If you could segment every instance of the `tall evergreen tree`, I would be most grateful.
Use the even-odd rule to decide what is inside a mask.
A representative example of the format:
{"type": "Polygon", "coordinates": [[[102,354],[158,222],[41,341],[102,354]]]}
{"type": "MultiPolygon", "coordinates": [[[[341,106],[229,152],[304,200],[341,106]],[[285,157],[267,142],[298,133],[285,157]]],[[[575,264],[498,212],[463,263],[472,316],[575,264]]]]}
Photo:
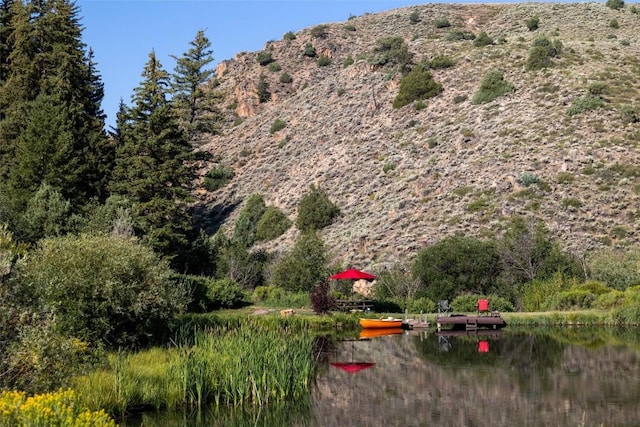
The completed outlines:
{"type": "Polygon", "coordinates": [[[0,183],[9,195],[15,212],[22,212],[26,202],[43,183],[49,184],[77,208],[91,198],[106,199],[105,182],[113,156],[111,147],[104,131],[104,115],[100,107],[103,95],[103,87],[91,52],[86,53],[86,47],[81,39],[82,28],[79,22],[77,5],[68,0],[31,0],[26,2],[16,1],[12,3],[10,16],[9,57],[4,71],[6,77],[0,87],[0,109],[3,113],[0,122],[0,143],[3,167],[0,171],[0,183]]]}
{"type": "Polygon", "coordinates": [[[8,45],[5,49],[8,53],[7,57],[3,59],[3,77],[0,83],[0,185],[5,185],[15,154],[16,141],[23,126],[23,121],[28,114],[26,107],[27,102],[35,98],[37,82],[37,75],[33,68],[33,61],[36,54],[36,45],[34,41],[33,28],[30,22],[30,14],[26,6],[20,0],[11,4],[6,16],[7,22],[3,24],[8,45]]]}
{"type": "Polygon", "coordinates": [[[220,115],[215,104],[215,97],[204,88],[206,82],[210,80],[215,74],[213,69],[206,68],[213,60],[210,40],[205,35],[203,30],[198,30],[195,39],[190,42],[191,48],[180,57],[172,56],[177,61],[172,78],[172,90],[174,94],[173,102],[178,112],[180,124],[186,131],[190,138],[197,138],[202,132],[216,133],[220,115]]]}
{"type": "Polygon", "coordinates": [[[194,176],[194,167],[189,161],[192,156],[189,143],[179,127],[178,122],[167,96],[169,77],[152,51],[142,73],[142,80],[139,86],[134,89],[133,106],[122,118],[121,128],[117,130],[120,139],[116,154],[116,165],[111,189],[114,193],[123,195],[133,203],[134,214],[137,219],[137,233],[158,252],[171,259],[186,250],[192,228],[188,204],[190,200],[190,190],[194,176]]]}
{"type": "MultiPolygon", "coordinates": [[[[8,65],[8,57],[11,51],[9,41],[11,33],[11,13],[13,0],[0,0],[0,85],[5,77],[6,68],[8,65]]],[[[0,110],[0,119],[3,116],[0,110]]]]}

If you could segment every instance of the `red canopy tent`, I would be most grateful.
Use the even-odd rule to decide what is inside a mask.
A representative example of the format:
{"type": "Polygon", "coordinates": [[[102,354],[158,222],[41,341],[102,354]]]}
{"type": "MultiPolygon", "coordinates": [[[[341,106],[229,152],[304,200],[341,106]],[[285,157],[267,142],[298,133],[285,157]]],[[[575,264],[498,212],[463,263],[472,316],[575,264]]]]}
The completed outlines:
{"type": "Polygon", "coordinates": [[[330,279],[335,280],[358,280],[363,279],[368,280],[372,280],[376,278],[374,275],[361,271],[354,269],[349,269],[330,276],[330,279]]]}

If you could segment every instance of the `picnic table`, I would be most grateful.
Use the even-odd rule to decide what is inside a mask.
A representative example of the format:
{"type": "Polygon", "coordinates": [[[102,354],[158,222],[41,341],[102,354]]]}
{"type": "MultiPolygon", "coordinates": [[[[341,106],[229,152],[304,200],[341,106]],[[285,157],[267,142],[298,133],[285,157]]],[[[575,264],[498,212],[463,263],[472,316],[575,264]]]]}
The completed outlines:
{"type": "Polygon", "coordinates": [[[336,309],[340,311],[347,311],[358,310],[365,311],[373,308],[373,300],[354,300],[348,299],[350,300],[336,300],[336,309]]]}

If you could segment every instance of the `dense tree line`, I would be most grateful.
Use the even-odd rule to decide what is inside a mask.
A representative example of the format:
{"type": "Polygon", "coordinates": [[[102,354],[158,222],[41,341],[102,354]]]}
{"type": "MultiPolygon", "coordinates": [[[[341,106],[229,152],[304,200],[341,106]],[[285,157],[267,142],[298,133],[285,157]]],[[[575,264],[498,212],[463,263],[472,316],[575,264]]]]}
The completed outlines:
{"type": "MultiPolygon", "coordinates": [[[[190,206],[195,170],[193,142],[200,139],[203,132],[215,132],[216,101],[201,87],[213,77],[210,43],[202,30],[197,33],[187,52],[177,58],[174,73],[166,72],[152,50],[142,72],[140,84],[133,92],[130,106],[121,101],[115,128],[107,133],[102,103],[105,91],[93,52],[83,42],[78,8],[72,0],[0,0],[0,312],[0,378],[2,382],[32,389],[46,388],[54,365],[66,365],[65,360],[80,361],[84,347],[72,343],[84,342],[92,349],[143,345],[166,331],[175,314],[183,311],[189,301],[188,288],[173,272],[200,273],[205,269],[214,270],[212,247],[194,225],[190,206]],[[40,360],[38,367],[28,361],[40,360]]],[[[61,369],[61,378],[69,375],[61,369]]]]}

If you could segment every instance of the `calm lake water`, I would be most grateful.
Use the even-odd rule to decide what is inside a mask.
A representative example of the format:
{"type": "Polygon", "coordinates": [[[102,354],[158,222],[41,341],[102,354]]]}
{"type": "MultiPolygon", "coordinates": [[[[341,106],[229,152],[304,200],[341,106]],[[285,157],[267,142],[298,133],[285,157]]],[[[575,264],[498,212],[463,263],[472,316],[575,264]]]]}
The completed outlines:
{"type": "Polygon", "coordinates": [[[149,414],[127,421],[126,426],[236,426],[249,425],[272,426],[595,426],[640,426],[640,330],[566,328],[532,332],[509,329],[462,336],[439,334],[432,329],[427,332],[414,332],[336,342],[326,341],[320,356],[321,366],[313,394],[308,401],[285,407],[242,412],[223,411],[194,414],[149,414]]]}

